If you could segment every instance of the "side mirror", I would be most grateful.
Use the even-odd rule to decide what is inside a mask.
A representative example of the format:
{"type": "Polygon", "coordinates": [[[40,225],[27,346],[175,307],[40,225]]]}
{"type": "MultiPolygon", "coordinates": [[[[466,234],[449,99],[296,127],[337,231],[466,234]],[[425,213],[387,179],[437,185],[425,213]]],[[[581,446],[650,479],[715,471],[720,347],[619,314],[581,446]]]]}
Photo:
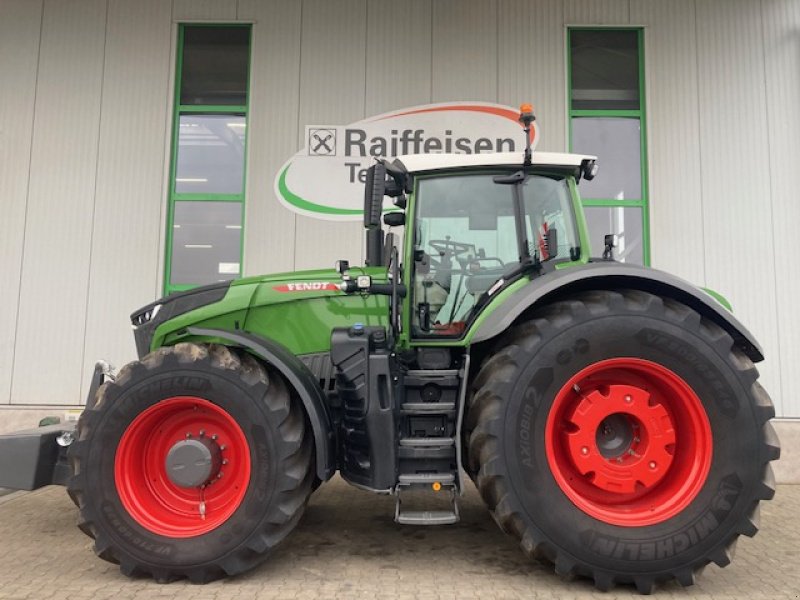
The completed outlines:
{"type": "Polygon", "coordinates": [[[371,228],[379,227],[384,195],[386,190],[386,169],[384,163],[378,162],[367,169],[365,185],[364,210],[364,227],[371,228]]]}

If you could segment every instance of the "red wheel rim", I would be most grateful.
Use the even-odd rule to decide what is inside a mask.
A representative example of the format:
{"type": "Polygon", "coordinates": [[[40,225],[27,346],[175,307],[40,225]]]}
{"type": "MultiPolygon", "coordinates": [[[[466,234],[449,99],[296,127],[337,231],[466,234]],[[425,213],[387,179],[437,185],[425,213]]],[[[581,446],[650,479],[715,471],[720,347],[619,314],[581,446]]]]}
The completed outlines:
{"type": "Polygon", "coordinates": [[[115,483],[120,500],[127,511],[142,527],[156,534],[176,538],[192,537],[206,533],[222,525],[238,508],[247,490],[251,470],[249,446],[243,432],[232,416],[222,408],[204,399],[187,396],[180,396],[166,399],[146,409],[133,420],[121,437],[115,459],[115,483]],[[218,445],[222,459],[219,469],[205,485],[191,488],[177,486],[168,476],[166,466],[167,454],[174,444],[191,436],[202,436],[206,437],[218,445]]]}
{"type": "Polygon", "coordinates": [[[607,523],[624,526],[646,526],[666,521],[680,512],[694,499],[706,481],[712,458],[712,433],[704,407],[690,386],[672,371],[656,363],[636,358],[615,358],[601,361],[584,368],[567,382],[556,396],[546,424],[545,445],[549,467],[560,488],[575,505],[590,516],[607,523]]]}

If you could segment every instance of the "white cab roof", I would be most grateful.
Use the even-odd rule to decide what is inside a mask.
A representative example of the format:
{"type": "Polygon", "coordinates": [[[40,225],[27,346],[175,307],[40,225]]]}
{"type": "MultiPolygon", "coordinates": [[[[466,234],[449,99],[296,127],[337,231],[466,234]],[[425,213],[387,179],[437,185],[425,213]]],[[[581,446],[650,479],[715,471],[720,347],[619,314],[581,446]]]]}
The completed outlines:
{"type": "MultiPolygon", "coordinates": [[[[406,155],[397,157],[410,173],[459,168],[509,166],[523,166],[523,152],[507,152],[503,153],[458,154],[439,153],[406,155]]],[[[534,150],[532,160],[534,166],[571,167],[579,167],[583,160],[596,160],[595,156],[565,153],[535,152],[534,150]]]]}

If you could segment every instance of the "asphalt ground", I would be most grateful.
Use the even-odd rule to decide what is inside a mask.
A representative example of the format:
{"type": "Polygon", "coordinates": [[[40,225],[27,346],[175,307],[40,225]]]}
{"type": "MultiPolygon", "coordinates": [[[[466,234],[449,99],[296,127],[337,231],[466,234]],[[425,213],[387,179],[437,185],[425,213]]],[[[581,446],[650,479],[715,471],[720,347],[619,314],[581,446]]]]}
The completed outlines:
{"type": "MultiPolygon", "coordinates": [[[[393,521],[393,499],[357,490],[336,477],[316,491],[299,526],[263,565],[244,575],[198,587],[185,581],[161,585],[146,579],[129,579],[119,573],[118,568],[94,556],[90,540],[76,528],[77,511],[62,488],[50,487],[30,493],[16,493],[0,498],[0,598],[80,600],[137,599],[243,600],[249,598],[376,598],[387,599],[538,598],[601,599],[639,597],[632,588],[619,588],[607,593],[597,592],[588,581],[563,581],[547,567],[526,559],[515,542],[498,529],[471,484],[461,504],[462,520],[458,525],[428,528],[396,525],[393,521]]],[[[754,538],[740,538],[734,562],[724,570],[710,564],[693,587],[683,588],[674,583],[659,587],[654,597],[714,600],[729,598],[800,599],[800,485],[781,485],[773,501],[762,504],[761,532],[754,538]]]]}

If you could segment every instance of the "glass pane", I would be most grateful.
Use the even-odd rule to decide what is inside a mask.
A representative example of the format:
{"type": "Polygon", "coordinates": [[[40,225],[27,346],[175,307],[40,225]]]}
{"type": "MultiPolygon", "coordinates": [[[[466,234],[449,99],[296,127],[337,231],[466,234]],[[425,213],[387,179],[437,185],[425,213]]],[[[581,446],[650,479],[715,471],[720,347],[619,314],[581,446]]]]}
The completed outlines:
{"type": "Polygon", "coordinates": [[[578,237],[574,223],[570,192],[564,180],[556,180],[545,177],[530,177],[523,185],[523,191],[528,239],[532,256],[538,255],[542,259],[570,259],[579,253],[578,237]],[[557,245],[554,255],[549,255],[546,242],[548,233],[555,230],[557,245]]]}
{"type": "Polygon", "coordinates": [[[633,30],[572,30],[570,34],[571,56],[571,71],[572,109],[638,109],[640,104],[639,93],[639,67],[638,32],[633,30]]]}
{"type": "MultiPolygon", "coordinates": [[[[485,292],[519,261],[519,256],[513,198],[514,186],[495,183],[492,175],[481,174],[424,178],[418,184],[414,247],[415,251],[413,295],[414,309],[412,320],[416,334],[455,336],[463,332],[477,302],[485,292]],[[421,310],[429,316],[431,330],[423,331],[420,321],[421,310]]],[[[555,258],[569,258],[571,248],[577,245],[569,190],[565,181],[541,176],[530,176],[523,186],[526,228],[531,252],[543,256],[545,234],[553,228],[558,229],[558,250],[555,258]]]]}
{"type": "Polygon", "coordinates": [[[250,31],[248,27],[220,27],[188,26],[184,29],[184,45],[182,59],[182,70],[180,102],[185,105],[245,105],[247,100],[247,90],[250,31]]]}
{"type": "Polygon", "coordinates": [[[243,189],[244,173],[244,156],[246,128],[245,117],[240,115],[214,115],[186,114],[180,116],[175,188],[176,193],[212,193],[241,194],[243,189]]]}
{"type": "Polygon", "coordinates": [[[581,117],[572,119],[572,152],[597,156],[599,169],[597,176],[591,181],[581,180],[579,187],[581,197],[589,199],[636,200],[642,199],[640,121],[636,118],[607,118],[581,117]]]}
{"type": "Polygon", "coordinates": [[[614,233],[618,235],[618,244],[614,251],[614,258],[619,261],[640,265],[644,264],[644,249],[643,238],[642,209],[637,207],[585,207],[585,212],[591,248],[591,257],[601,257],[604,249],[604,235],[614,233]]]}
{"type": "Polygon", "coordinates": [[[242,219],[242,204],[237,202],[177,201],[174,207],[172,249],[170,284],[175,285],[187,284],[201,285],[237,278],[241,271],[240,262],[242,219]]]}

